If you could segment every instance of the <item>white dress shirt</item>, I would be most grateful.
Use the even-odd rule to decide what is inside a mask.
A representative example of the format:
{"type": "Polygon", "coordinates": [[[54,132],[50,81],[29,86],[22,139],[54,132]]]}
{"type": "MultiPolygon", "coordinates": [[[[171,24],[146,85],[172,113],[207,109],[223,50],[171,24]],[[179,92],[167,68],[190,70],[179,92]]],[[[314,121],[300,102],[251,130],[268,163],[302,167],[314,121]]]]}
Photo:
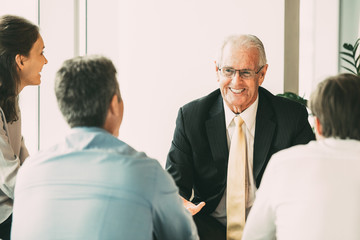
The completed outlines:
{"type": "MultiPolygon", "coordinates": [[[[247,215],[250,210],[255,198],[256,187],[254,178],[253,173],[253,150],[255,131],[256,120],[256,116],[258,105],[258,96],[253,104],[245,110],[239,114],[242,119],[244,120],[244,124],[242,126],[243,131],[245,134],[246,143],[247,147],[247,155],[249,178],[249,193],[248,200],[246,208],[247,215]]],[[[234,117],[238,115],[234,114],[224,101],[224,109],[225,119],[227,130],[227,139],[228,147],[230,150],[231,140],[232,136],[235,128],[234,117]]],[[[225,189],[223,196],[214,212],[211,215],[214,217],[226,227],[226,191],[225,189]]]]}
{"type": "Polygon", "coordinates": [[[353,240],[360,240],[360,141],[354,140],[344,140],[329,138],[317,141],[313,141],[306,145],[299,145],[276,153],[271,159],[266,169],[253,206],[244,229],[243,240],[274,239],[280,240],[284,239],[299,240],[336,240],[340,239],[353,240]]]}

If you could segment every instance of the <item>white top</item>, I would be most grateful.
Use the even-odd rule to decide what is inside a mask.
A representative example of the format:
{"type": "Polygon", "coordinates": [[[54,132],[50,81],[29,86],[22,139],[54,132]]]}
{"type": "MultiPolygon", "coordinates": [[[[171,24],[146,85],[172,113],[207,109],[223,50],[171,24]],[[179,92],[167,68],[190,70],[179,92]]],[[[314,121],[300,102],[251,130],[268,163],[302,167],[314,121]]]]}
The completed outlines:
{"type": "Polygon", "coordinates": [[[13,205],[14,191],[15,181],[18,169],[28,155],[29,155],[21,134],[21,117],[20,112],[18,113],[19,119],[15,122],[8,124],[7,123],[5,116],[1,108],[0,109],[0,223],[4,222],[11,214],[13,205]]]}
{"type": "MultiPolygon", "coordinates": [[[[246,143],[247,147],[247,155],[249,178],[249,193],[247,205],[246,213],[248,213],[253,203],[255,198],[256,186],[253,174],[253,150],[255,131],[256,120],[256,116],[258,105],[258,96],[253,104],[241,113],[238,115],[244,120],[244,124],[242,125],[242,129],[245,134],[246,143]]],[[[224,107],[225,119],[227,130],[227,139],[228,147],[230,150],[231,140],[235,127],[234,118],[236,114],[232,112],[224,101],[224,107]]],[[[226,191],[225,189],[223,196],[214,212],[211,215],[224,225],[226,226],[226,191]]]]}
{"type": "Polygon", "coordinates": [[[335,240],[342,239],[351,240],[360,239],[360,141],[352,140],[343,140],[330,138],[311,142],[307,145],[299,145],[279,152],[272,157],[266,169],[259,189],[256,195],[256,200],[249,215],[244,231],[243,240],[274,239],[280,240],[284,239],[301,240],[335,240]]]}

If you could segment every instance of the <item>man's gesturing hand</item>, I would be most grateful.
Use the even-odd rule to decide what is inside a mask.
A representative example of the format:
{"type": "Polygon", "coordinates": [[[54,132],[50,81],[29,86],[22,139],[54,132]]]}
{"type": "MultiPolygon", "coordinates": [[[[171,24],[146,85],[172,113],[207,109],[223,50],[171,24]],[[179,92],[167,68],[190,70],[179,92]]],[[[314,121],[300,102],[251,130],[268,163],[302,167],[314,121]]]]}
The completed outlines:
{"type": "Polygon", "coordinates": [[[193,215],[197,214],[205,205],[205,202],[201,202],[197,205],[196,205],[180,196],[183,202],[185,208],[193,215]]]}

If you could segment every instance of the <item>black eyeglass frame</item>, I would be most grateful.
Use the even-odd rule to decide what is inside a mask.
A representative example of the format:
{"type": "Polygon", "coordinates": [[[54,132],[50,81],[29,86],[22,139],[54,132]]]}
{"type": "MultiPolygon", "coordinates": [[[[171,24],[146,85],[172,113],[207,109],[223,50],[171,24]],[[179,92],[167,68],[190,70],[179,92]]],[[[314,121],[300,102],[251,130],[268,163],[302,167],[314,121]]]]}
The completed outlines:
{"type": "Polygon", "coordinates": [[[242,70],[243,71],[254,72],[254,75],[251,74],[251,77],[250,77],[246,79],[250,79],[252,78],[256,75],[262,70],[265,65],[262,65],[259,69],[258,71],[251,70],[241,69],[236,69],[229,67],[229,69],[233,69],[234,71],[231,77],[230,75],[229,77],[224,75],[222,71],[221,70],[225,67],[221,68],[219,66],[219,70],[221,74],[225,77],[232,78],[235,76],[237,71],[239,71],[239,76],[244,79],[245,78],[241,77],[242,70]]]}

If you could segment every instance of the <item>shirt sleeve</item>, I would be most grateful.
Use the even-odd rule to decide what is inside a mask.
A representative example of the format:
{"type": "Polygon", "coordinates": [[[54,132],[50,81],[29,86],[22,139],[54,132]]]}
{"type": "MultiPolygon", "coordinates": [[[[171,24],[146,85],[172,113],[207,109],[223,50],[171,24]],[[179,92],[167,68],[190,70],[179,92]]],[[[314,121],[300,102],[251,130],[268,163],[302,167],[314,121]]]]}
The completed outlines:
{"type": "Polygon", "coordinates": [[[157,192],[154,192],[153,215],[154,230],[154,234],[157,239],[172,239],[176,240],[185,239],[194,240],[199,239],[197,232],[196,226],[190,213],[183,205],[179,195],[178,190],[171,176],[164,170],[159,165],[159,170],[157,174],[157,182],[156,186],[157,192]]]}
{"type": "Polygon", "coordinates": [[[13,199],[14,193],[14,189],[17,172],[20,167],[20,161],[19,157],[15,155],[10,143],[9,139],[6,125],[6,121],[3,115],[2,111],[0,111],[0,169],[0,188],[9,198],[13,199]]]}
{"type": "Polygon", "coordinates": [[[265,171],[260,187],[256,193],[256,198],[254,203],[248,216],[244,230],[243,236],[242,240],[269,240],[276,239],[275,214],[272,196],[276,195],[273,188],[275,183],[275,172],[274,165],[271,160],[270,161],[265,171]]]}
{"type": "Polygon", "coordinates": [[[192,193],[193,183],[193,162],[191,146],[188,139],[187,134],[186,136],[184,117],[182,108],[180,108],[176,121],[176,126],[174,134],[169,153],[168,154],[166,164],[166,169],[173,178],[176,184],[179,189],[179,194],[183,197],[188,200],[190,199],[192,193]]]}

